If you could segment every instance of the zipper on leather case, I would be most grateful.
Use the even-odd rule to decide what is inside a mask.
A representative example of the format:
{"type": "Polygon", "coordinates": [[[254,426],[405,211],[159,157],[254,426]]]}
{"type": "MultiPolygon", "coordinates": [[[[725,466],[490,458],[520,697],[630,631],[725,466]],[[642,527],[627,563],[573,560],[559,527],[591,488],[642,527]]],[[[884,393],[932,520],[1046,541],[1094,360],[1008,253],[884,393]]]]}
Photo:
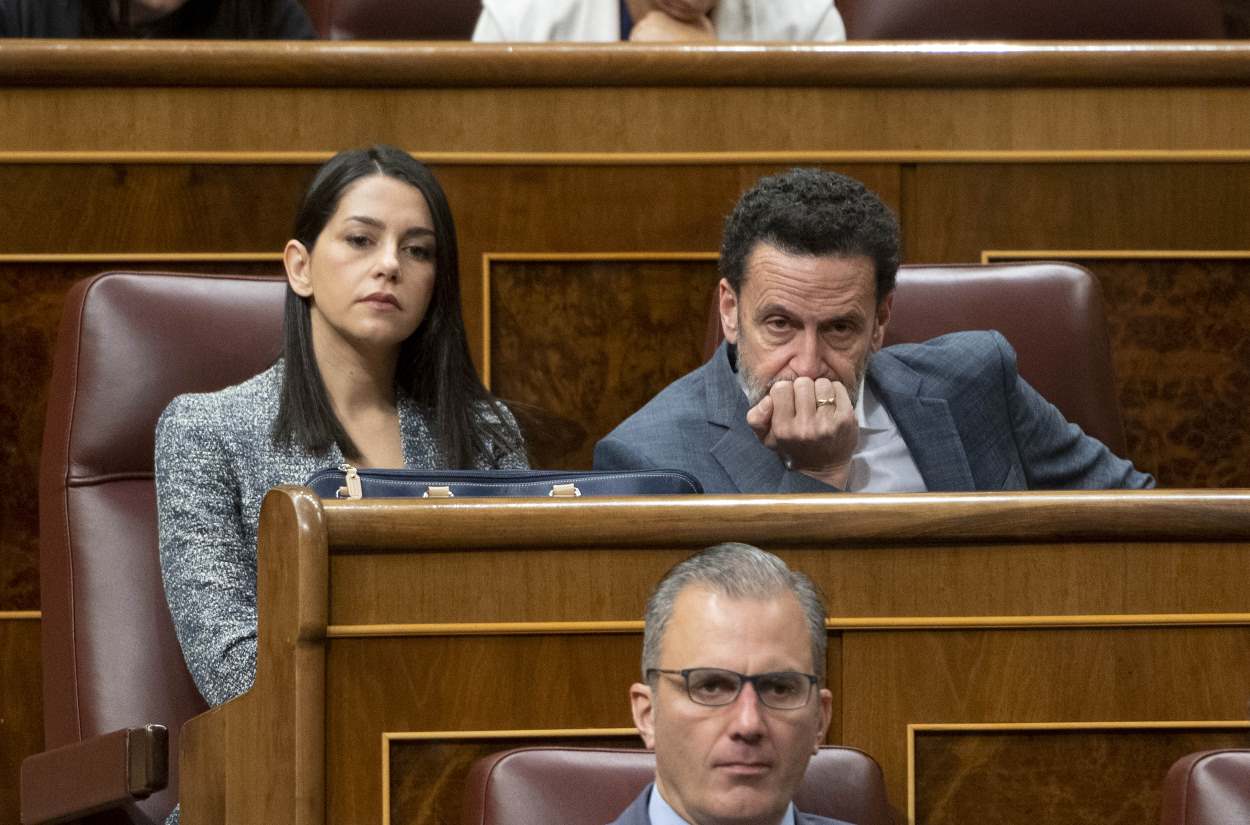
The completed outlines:
{"type": "Polygon", "coordinates": [[[349,463],[342,463],[339,468],[345,473],[345,486],[341,487],[337,490],[336,497],[340,499],[359,499],[363,497],[362,485],[356,468],[349,463]]]}

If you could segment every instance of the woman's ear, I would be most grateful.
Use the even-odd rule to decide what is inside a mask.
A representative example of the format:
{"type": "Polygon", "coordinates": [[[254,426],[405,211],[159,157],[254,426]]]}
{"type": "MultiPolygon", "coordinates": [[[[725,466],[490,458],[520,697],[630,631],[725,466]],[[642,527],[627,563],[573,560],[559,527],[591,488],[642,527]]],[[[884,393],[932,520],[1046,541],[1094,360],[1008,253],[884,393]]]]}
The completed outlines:
{"type": "Polygon", "coordinates": [[[287,243],[283,253],[283,261],[288,282],[292,289],[297,295],[307,298],[312,296],[313,291],[311,281],[309,277],[310,259],[310,253],[300,241],[292,239],[287,243]]]}

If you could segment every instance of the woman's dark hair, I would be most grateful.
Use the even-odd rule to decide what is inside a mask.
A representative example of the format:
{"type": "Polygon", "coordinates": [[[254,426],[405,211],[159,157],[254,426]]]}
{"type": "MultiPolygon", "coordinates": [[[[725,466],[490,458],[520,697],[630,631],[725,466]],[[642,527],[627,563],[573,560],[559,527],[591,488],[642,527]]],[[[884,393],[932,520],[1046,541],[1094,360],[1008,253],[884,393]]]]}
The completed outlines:
{"type": "MultiPolygon", "coordinates": [[[[511,419],[481,383],[471,359],[461,312],[457,241],[452,215],[444,191],[428,168],[398,148],[382,145],[340,152],[318,170],[298,209],[293,236],[312,253],[318,238],[349,186],[371,175],[382,175],[408,183],[422,193],[431,213],[435,238],[435,281],[429,305],[417,330],[401,343],[395,378],[397,387],[417,401],[431,417],[431,429],[436,433],[443,456],[451,467],[468,468],[492,446],[496,452],[518,449],[519,437],[509,424],[511,419]]],[[[285,307],[283,357],[285,364],[279,411],[272,433],[275,443],[291,440],[314,452],[323,452],[336,442],[347,457],[359,452],[333,411],[313,350],[309,300],[296,294],[288,285],[285,307]]]]}

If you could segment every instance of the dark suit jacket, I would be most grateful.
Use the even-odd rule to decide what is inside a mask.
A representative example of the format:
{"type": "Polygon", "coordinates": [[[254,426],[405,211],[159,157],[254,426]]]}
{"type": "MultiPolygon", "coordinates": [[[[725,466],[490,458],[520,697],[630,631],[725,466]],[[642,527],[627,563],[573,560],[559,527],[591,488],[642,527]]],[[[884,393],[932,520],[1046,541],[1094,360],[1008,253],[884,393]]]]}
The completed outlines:
{"type": "MultiPolygon", "coordinates": [[[[648,809],[651,793],[654,785],[650,784],[642,792],[618,818],[609,825],[650,825],[648,809]]],[[[851,825],[843,821],[804,813],[796,811],[796,825],[851,825]]]]}
{"type": "Polygon", "coordinates": [[[271,0],[257,30],[243,30],[244,21],[213,2],[190,0],[180,9],[153,23],[128,32],[83,32],[83,0],[0,0],[0,37],[75,38],[87,36],[229,39],[248,37],[271,39],[311,39],[317,36],[310,19],[298,0],[271,0]]]}
{"type": "MultiPolygon", "coordinates": [[[[1017,375],[1015,352],[998,332],[962,332],[942,336],[925,343],[890,346],[871,357],[866,375],[875,394],[893,417],[929,491],[968,491],[1136,488],[1154,487],[1154,479],[1111,453],[1102,443],[1084,434],[1017,375]]],[[[787,470],[779,456],[763,445],[746,423],[747,401],[734,372],[724,343],[707,363],[669,386],[597,444],[594,456],[595,469],[679,468],[695,474],[707,493],[830,492],[834,489],[801,473],[787,470]]]]}

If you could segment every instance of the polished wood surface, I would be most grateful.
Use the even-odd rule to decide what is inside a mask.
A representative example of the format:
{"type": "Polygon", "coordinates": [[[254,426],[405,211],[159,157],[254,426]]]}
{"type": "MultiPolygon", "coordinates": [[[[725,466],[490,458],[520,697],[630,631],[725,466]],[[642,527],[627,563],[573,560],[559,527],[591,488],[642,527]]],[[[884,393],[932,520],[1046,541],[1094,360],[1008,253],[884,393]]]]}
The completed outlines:
{"type": "Polygon", "coordinates": [[[534,408],[556,418],[545,426],[532,426],[526,433],[532,451],[541,450],[541,463],[558,467],[591,467],[593,445],[604,433],[590,422],[620,421],[646,403],[654,393],[653,388],[666,386],[701,362],[704,332],[690,320],[708,312],[708,284],[716,281],[715,260],[701,262],[627,260],[621,261],[537,261],[491,262],[488,272],[490,317],[488,354],[491,389],[516,409],[534,408]],[[539,325],[532,321],[544,309],[566,323],[539,325]],[[553,296],[551,283],[566,285],[553,296]]]}
{"type": "MultiPolygon", "coordinates": [[[[950,753],[928,739],[910,763],[908,725],[1173,722],[1195,727],[1242,718],[1250,688],[1243,664],[1250,655],[1250,579],[1245,574],[1250,541],[1249,491],[854,497],[680,497],[647,499],[316,502],[297,488],[279,488],[268,497],[261,549],[261,657],[256,686],[249,694],[192,722],[183,738],[186,822],[231,822],[289,811],[295,799],[266,797],[228,777],[253,775],[294,745],[299,727],[324,718],[324,749],[297,758],[323,760],[324,810],[306,809],[307,821],[438,821],[434,812],[453,810],[468,759],[446,746],[468,735],[553,739],[569,729],[592,731],[630,726],[626,689],[637,677],[643,603],[651,587],[669,566],[702,546],[729,538],[757,542],[810,575],[825,590],[830,610],[829,682],[836,696],[830,740],[866,749],[883,764],[892,804],[901,812],[918,790],[927,822],[957,821],[935,799],[964,799],[986,782],[980,770],[952,771],[950,753]],[[323,711],[309,706],[316,691],[296,688],[295,651],[324,666],[323,711]],[[273,731],[265,748],[229,737],[247,728],[273,731]],[[198,782],[222,796],[200,810],[198,782]],[[301,625],[278,615],[281,610],[300,610],[301,625]],[[382,788],[397,790],[385,814],[382,788]],[[395,760],[393,741],[413,750],[395,760]],[[446,756],[445,770],[429,769],[446,756]]],[[[1042,807],[1034,822],[1092,825],[1117,796],[1149,808],[1138,767],[1117,765],[1097,802],[1075,812],[1061,805],[1042,807]]],[[[1040,799],[1058,801],[1074,790],[1073,766],[1044,747],[1038,767],[1040,799]]],[[[1132,753],[1115,726],[1082,734],[1119,760],[1132,753]]],[[[984,821],[1012,821],[1008,809],[982,809],[984,821]]]]}
{"type": "Polygon", "coordinates": [[[923,766],[924,784],[916,788],[915,821],[938,825],[960,825],[982,821],[986,809],[1010,812],[1001,822],[1025,823],[1035,820],[1034,812],[1042,808],[1056,821],[1101,823],[1105,825],[1154,825],[1160,821],[1162,779],[1173,761],[1188,753],[1215,748],[1243,748],[1250,744],[1250,727],[1113,730],[1095,727],[1067,730],[1013,730],[1008,726],[995,730],[929,730],[916,733],[916,763],[923,766]],[[1069,792],[1058,798],[1051,790],[1059,784],[1069,792]],[[1108,786],[1126,790],[1121,796],[1107,794],[1108,786]]]}
{"type": "MultiPolygon", "coordinates": [[[[1023,627],[1009,631],[971,630],[862,633],[843,638],[844,672],[855,677],[844,685],[845,742],[873,742],[868,750],[886,766],[890,787],[898,787],[897,767],[906,759],[906,740],[899,736],[882,736],[880,732],[904,724],[990,722],[1068,722],[1214,720],[1243,720],[1250,691],[1250,679],[1231,675],[1213,686],[1207,679],[1250,654],[1250,624],[1223,628],[1127,628],[1105,631],[1023,627]]],[[[1130,787],[1107,788],[1104,799],[1132,799],[1130,787]]],[[[916,761],[916,786],[926,784],[929,764],[916,761]]],[[[1069,820],[1050,814],[1046,822],[1101,823],[1097,818],[1069,820]]],[[[944,784],[930,793],[963,793],[956,784],[944,784]]],[[[1055,803],[1070,789],[1049,782],[1055,803]]],[[[1119,734],[1104,734],[1109,741],[1119,734]]]]}
{"type": "MultiPolygon", "coordinates": [[[[1029,544],[1119,540],[1197,542],[1224,540],[1250,532],[1250,490],[1219,491],[1144,491],[842,495],[647,497],[600,498],[584,501],[516,499],[501,507],[497,498],[411,502],[400,498],[371,501],[368,507],[341,501],[328,502],[330,539],[337,545],[373,550],[399,545],[410,549],[455,547],[466,549],[516,546],[519,541],[558,546],[578,546],[603,540],[605,518],[618,519],[649,502],[648,521],[616,522],[619,540],[634,545],[663,547],[740,536],[745,541],[801,545],[829,532],[817,519],[794,519],[794,514],[829,514],[838,519],[840,547],[855,541],[877,546],[894,544],[947,545],[1029,544]]],[[[544,611],[544,602],[532,606],[544,611]]]]}
{"type": "Polygon", "coordinates": [[[39,623],[37,615],[0,612],[0,823],[16,825],[19,820],[19,774],[21,761],[26,757],[41,750],[43,746],[43,737],[39,623]]]}
{"type": "Polygon", "coordinates": [[[1227,218],[1250,207],[1250,166],[1237,163],[1142,163],[925,165],[916,169],[909,185],[916,196],[907,212],[911,230],[906,235],[906,257],[912,261],[979,260],[983,250],[1245,250],[1250,248],[1250,233],[1227,218]],[[968,217],[952,221],[952,215],[968,217]]]}
{"type": "MultiPolygon", "coordinates": [[[[381,141],[396,143],[416,153],[452,153],[453,160],[525,163],[524,152],[575,162],[588,155],[602,163],[633,153],[681,153],[680,158],[780,162],[790,152],[801,152],[798,163],[820,162],[807,152],[872,152],[869,162],[983,160],[986,152],[1021,152],[1020,161],[1056,160],[1161,161],[1160,151],[1221,154],[1182,156],[1178,159],[1245,162],[1250,138],[1228,122],[1246,116],[1248,90],[1237,88],[1081,88],[731,87],[713,89],[678,87],[451,89],[447,88],[351,89],[36,87],[5,88],[5,120],[0,123],[0,152],[33,153],[32,160],[47,160],[50,152],[61,152],[63,160],[146,160],[112,153],[153,152],[318,152],[381,141]],[[597,116],[576,119],[576,128],[548,129],[588,110],[597,116]],[[768,153],[765,159],[739,153],[768,153]]],[[[825,157],[824,162],[857,162],[865,157],[825,157]]]]}
{"type": "Polygon", "coordinates": [[[256,681],[251,692],[185,723],[180,748],[181,782],[182,821],[190,825],[227,823],[288,822],[297,825],[315,825],[346,820],[326,818],[326,653],[324,639],[327,603],[327,547],[322,512],[316,497],[306,490],[269,496],[261,515],[258,555],[258,617],[264,630],[258,641],[256,681]]]}
{"type": "Polygon", "coordinates": [[[1128,43],[1053,42],[1049,43],[872,43],[759,45],[665,44],[496,44],[385,42],[232,42],[120,41],[84,44],[75,41],[9,42],[0,53],[0,84],[22,85],[162,86],[166,85],[299,86],[635,86],[811,85],[892,86],[1156,85],[1241,85],[1250,79],[1249,46],[1219,41],[1128,43]]]}
{"type": "Polygon", "coordinates": [[[1245,114],[1250,47],[1244,44],[892,44],[755,46],[511,45],[356,43],[161,43],[89,44],[10,42],[0,47],[0,86],[5,87],[0,151],[42,153],[57,151],[321,151],[385,139],[419,152],[550,152],[624,154],[641,152],[922,151],[1245,151],[1250,139],[1231,118],[1245,114]]]}

